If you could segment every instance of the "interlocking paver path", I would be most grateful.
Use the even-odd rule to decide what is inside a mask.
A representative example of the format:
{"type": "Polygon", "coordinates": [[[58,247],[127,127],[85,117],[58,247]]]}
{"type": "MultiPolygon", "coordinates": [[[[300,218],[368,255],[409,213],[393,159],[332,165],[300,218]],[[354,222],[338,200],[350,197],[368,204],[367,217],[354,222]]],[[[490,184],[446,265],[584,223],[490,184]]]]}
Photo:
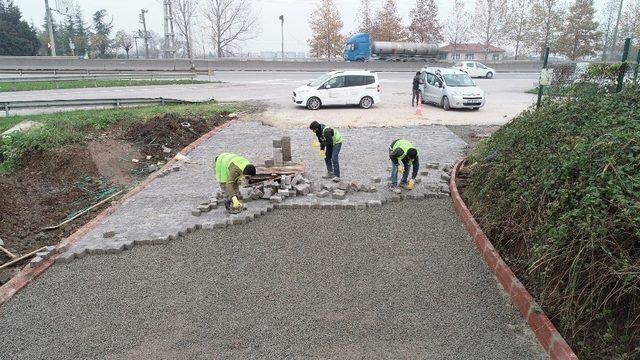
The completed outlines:
{"type": "MultiPolygon", "coordinates": [[[[37,358],[191,359],[196,358],[372,358],[479,359],[542,359],[546,356],[488,270],[453,211],[450,199],[421,199],[389,203],[364,210],[278,209],[249,223],[217,229],[199,230],[158,246],[137,246],[118,254],[90,256],[53,267],[0,308],[0,358],[32,359],[37,358]]],[[[114,241],[97,236],[107,229],[118,231],[117,241],[124,241],[124,237],[148,236],[148,232],[175,231],[196,221],[190,214],[191,208],[216,190],[210,171],[203,164],[182,165],[181,171],[155,181],[75,246],[96,246],[101,241],[114,241]]],[[[451,163],[465,144],[443,127],[346,129],[343,159],[345,178],[366,180],[372,176],[386,176],[388,142],[396,137],[410,137],[421,149],[423,162],[451,163]]],[[[301,130],[278,130],[242,121],[214,136],[190,155],[192,162],[211,158],[223,148],[255,158],[268,157],[272,136],[291,135],[295,156],[307,162],[310,175],[323,173],[322,162],[310,147],[311,133],[301,130]]],[[[382,188],[376,193],[350,195],[351,199],[391,196],[382,188]]],[[[441,184],[439,173],[428,176],[426,183],[441,184]]]]}

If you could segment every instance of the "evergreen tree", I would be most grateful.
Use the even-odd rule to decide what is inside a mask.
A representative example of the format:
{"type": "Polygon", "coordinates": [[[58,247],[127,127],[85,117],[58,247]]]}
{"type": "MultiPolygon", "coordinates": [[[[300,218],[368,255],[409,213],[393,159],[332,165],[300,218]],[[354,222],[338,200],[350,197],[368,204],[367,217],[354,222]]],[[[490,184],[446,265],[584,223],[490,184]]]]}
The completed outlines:
{"type": "Polygon", "coordinates": [[[395,0],[386,0],[383,6],[378,12],[374,22],[372,31],[371,31],[373,39],[380,41],[406,41],[408,37],[407,31],[401,22],[401,18],[398,12],[395,0]]]}
{"type": "Polygon", "coordinates": [[[12,1],[8,1],[0,0],[0,55],[7,56],[30,56],[38,54],[39,42],[37,35],[36,30],[25,21],[21,19],[21,13],[18,7],[14,5],[12,1]]]}
{"type": "Polygon", "coordinates": [[[566,56],[571,60],[575,60],[581,57],[595,55],[599,40],[601,36],[598,30],[598,23],[594,21],[594,17],[595,11],[593,5],[593,0],[576,0],[574,4],[570,7],[569,14],[557,43],[557,52],[566,56]]]}
{"type": "Polygon", "coordinates": [[[442,27],[438,21],[438,8],[434,0],[416,0],[416,6],[410,12],[411,23],[408,29],[410,34],[410,39],[413,41],[427,43],[439,43],[443,41],[442,27]]]}
{"type": "Polygon", "coordinates": [[[75,10],[74,18],[75,16],[76,35],[74,39],[74,43],[76,48],[75,51],[77,55],[81,56],[87,53],[89,48],[89,43],[90,31],[89,27],[84,20],[81,10],[78,6],[75,10]]]}
{"type": "Polygon", "coordinates": [[[92,35],[92,46],[98,57],[102,58],[106,57],[111,47],[111,40],[109,37],[111,33],[113,26],[113,20],[106,23],[107,11],[103,9],[102,10],[96,11],[93,15],[93,24],[94,32],[92,35]]]}
{"type": "Polygon", "coordinates": [[[308,42],[312,56],[317,57],[325,57],[330,59],[340,55],[345,43],[346,39],[341,33],[343,25],[340,15],[333,0],[321,0],[315,9],[310,15],[309,20],[310,25],[313,35],[308,42]]]}

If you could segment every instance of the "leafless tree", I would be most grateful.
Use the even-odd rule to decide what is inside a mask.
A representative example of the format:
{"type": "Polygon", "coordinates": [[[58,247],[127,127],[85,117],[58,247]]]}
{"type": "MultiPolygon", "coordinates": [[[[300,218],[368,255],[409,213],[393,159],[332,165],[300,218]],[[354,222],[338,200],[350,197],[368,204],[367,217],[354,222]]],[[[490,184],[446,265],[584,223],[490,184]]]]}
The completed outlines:
{"type": "Polygon", "coordinates": [[[457,46],[461,43],[468,40],[469,33],[468,35],[470,25],[469,20],[471,16],[465,8],[462,0],[455,0],[452,11],[447,18],[445,25],[445,35],[446,39],[453,47],[452,58],[455,58],[457,51],[457,46]]]}
{"type": "Polygon", "coordinates": [[[211,34],[212,42],[216,48],[218,57],[222,57],[232,54],[239,49],[239,43],[255,38],[258,33],[258,22],[256,14],[253,12],[252,5],[250,0],[207,0],[207,6],[202,12],[208,23],[211,34]]]}
{"type": "Polygon", "coordinates": [[[510,0],[505,33],[508,37],[508,42],[514,46],[515,52],[515,60],[517,60],[523,51],[522,50],[529,26],[531,25],[531,0],[510,0]]]}
{"type": "Polygon", "coordinates": [[[133,37],[129,34],[126,32],[122,30],[121,30],[117,32],[116,33],[114,37],[114,44],[116,48],[116,53],[118,48],[122,48],[125,51],[127,59],[129,58],[129,53],[131,49],[133,46],[133,37]]]}
{"type": "Polygon", "coordinates": [[[489,53],[489,46],[504,39],[506,33],[505,28],[507,22],[508,8],[506,0],[476,0],[475,12],[475,16],[473,24],[475,32],[478,34],[480,39],[485,47],[485,61],[489,53]]]}
{"type": "Polygon", "coordinates": [[[193,59],[192,46],[192,28],[194,19],[198,9],[198,0],[172,0],[172,7],[174,23],[175,23],[181,36],[184,40],[188,58],[193,59]]]}

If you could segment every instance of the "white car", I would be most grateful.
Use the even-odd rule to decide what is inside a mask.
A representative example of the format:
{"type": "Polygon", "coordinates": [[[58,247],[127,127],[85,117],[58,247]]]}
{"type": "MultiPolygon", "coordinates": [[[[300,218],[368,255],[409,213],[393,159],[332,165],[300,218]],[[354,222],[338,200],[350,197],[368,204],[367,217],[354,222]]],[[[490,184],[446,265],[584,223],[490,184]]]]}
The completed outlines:
{"type": "Polygon", "coordinates": [[[461,71],[448,68],[427,67],[421,70],[421,75],[424,82],[422,95],[424,103],[432,103],[443,107],[445,111],[454,108],[466,108],[476,110],[485,105],[485,96],[484,91],[475,84],[468,74],[461,71]]]}
{"type": "Polygon", "coordinates": [[[476,77],[493,78],[496,72],[493,68],[488,67],[481,63],[473,61],[463,61],[455,64],[452,68],[462,71],[466,73],[471,77],[476,77]]]}
{"type": "Polygon", "coordinates": [[[377,74],[369,71],[361,70],[346,70],[344,71],[334,71],[326,74],[318,78],[306,85],[299,87],[294,90],[292,99],[295,104],[300,106],[304,106],[312,110],[316,110],[323,106],[334,105],[358,105],[364,109],[369,109],[375,104],[380,102],[380,94],[381,90],[377,74]]]}

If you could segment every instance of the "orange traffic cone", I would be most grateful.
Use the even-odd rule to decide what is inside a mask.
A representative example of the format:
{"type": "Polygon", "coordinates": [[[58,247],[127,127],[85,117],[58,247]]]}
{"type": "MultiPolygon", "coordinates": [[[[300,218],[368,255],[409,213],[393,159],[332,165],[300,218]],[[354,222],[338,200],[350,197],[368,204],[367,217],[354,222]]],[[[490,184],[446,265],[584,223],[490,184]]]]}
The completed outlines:
{"type": "Polygon", "coordinates": [[[423,115],[422,106],[422,99],[420,94],[418,97],[418,101],[416,109],[416,116],[421,116],[423,115]]]}

